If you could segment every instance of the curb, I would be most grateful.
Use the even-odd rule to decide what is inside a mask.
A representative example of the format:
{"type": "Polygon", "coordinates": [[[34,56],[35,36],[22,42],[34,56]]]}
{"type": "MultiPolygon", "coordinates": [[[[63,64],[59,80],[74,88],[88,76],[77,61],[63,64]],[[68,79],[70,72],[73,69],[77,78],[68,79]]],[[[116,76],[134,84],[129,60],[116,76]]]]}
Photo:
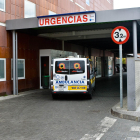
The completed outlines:
{"type": "Polygon", "coordinates": [[[4,96],[0,97],[0,101],[2,101],[15,98],[21,97],[31,94],[39,92],[48,91],[48,89],[38,89],[34,90],[31,90],[23,92],[21,92],[17,95],[12,95],[4,96]]]}
{"type": "Polygon", "coordinates": [[[122,110],[120,108],[120,110],[116,108],[117,106],[116,104],[113,108],[112,106],[111,113],[112,115],[119,118],[124,119],[135,121],[140,122],[140,116],[136,114],[138,113],[136,111],[132,111],[122,110]]]}

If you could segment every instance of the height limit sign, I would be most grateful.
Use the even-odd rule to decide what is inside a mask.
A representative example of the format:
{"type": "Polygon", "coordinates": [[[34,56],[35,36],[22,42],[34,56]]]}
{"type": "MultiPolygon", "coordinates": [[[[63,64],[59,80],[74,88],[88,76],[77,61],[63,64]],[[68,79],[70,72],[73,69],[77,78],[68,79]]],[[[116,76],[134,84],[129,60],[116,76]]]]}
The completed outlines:
{"type": "Polygon", "coordinates": [[[119,26],[114,29],[113,30],[111,34],[111,37],[113,41],[117,44],[119,44],[119,50],[120,64],[120,107],[123,108],[123,80],[122,69],[123,71],[122,64],[122,44],[126,43],[128,40],[130,35],[128,29],[122,26],[119,26]]]}
{"type": "Polygon", "coordinates": [[[122,26],[119,26],[114,29],[113,30],[111,36],[112,40],[117,44],[123,44],[127,42],[129,38],[129,33],[128,29],[122,26]]]}

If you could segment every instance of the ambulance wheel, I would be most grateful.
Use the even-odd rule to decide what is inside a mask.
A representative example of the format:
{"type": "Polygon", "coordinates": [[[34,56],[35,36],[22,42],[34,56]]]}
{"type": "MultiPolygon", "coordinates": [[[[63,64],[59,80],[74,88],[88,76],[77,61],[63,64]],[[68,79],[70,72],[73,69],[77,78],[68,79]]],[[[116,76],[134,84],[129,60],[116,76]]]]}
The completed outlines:
{"type": "Polygon", "coordinates": [[[57,95],[52,94],[52,97],[54,100],[57,99],[57,95]]]}
{"type": "Polygon", "coordinates": [[[91,90],[88,95],[88,99],[92,99],[93,93],[92,95],[92,90],[91,90]]]}

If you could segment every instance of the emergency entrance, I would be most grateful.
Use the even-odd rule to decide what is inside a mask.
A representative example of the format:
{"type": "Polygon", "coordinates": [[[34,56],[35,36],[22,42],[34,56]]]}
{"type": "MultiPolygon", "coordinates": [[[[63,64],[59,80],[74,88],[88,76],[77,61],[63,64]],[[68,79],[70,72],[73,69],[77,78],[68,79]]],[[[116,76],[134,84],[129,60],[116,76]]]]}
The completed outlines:
{"type": "MultiPolygon", "coordinates": [[[[114,28],[118,26],[123,26],[127,28],[132,35],[127,43],[123,47],[123,53],[124,57],[129,53],[134,53],[134,58],[139,64],[139,60],[137,60],[137,30],[139,30],[139,22],[140,18],[138,13],[140,10],[139,8],[133,8],[131,9],[116,10],[104,11],[97,11],[99,12],[90,11],[78,13],[73,13],[61,15],[57,15],[24,19],[20,19],[7,21],[6,26],[6,30],[12,31],[13,37],[13,79],[14,85],[13,83],[14,94],[17,94],[17,89],[16,89],[18,81],[16,81],[17,77],[16,71],[17,67],[17,54],[15,51],[24,44],[25,50],[30,50],[30,52],[34,52],[34,49],[38,54],[34,58],[30,58],[30,55],[27,55],[27,59],[25,63],[29,60],[28,66],[30,67],[31,61],[30,59],[37,59],[36,67],[38,70],[35,70],[33,75],[30,68],[30,74],[26,75],[28,76],[32,75],[37,82],[35,87],[39,86],[39,78],[40,80],[39,71],[40,73],[39,58],[39,50],[44,49],[52,49],[65,51],[76,52],[78,55],[89,56],[89,58],[93,59],[94,63],[98,68],[99,76],[103,76],[114,73],[115,62],[113,58],[118,57],[118,45],[114,44],[111,39],[111,33],[114,28]],[[105,68],[110,68],[107,72],[105,68]],[[25,43],[28,39],[28,44],[25,43]],[[16,37],[16,42],[14,41],[16,37]]],[[[35,85],[35,83],[30,83],[30,78],[28,83],[35,85]]],[[[139,37],[139,31],[138,34],[139,37]]]]}

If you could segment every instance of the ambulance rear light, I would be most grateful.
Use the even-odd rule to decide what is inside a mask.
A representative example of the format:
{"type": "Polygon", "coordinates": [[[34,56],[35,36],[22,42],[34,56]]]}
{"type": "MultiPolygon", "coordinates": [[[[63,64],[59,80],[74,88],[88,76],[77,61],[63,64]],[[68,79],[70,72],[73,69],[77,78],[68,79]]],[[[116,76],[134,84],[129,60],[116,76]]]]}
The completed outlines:
{"type": "Polygon", "coordinates": [[[55,91],[54,93],[56,93],[55,91]]]}
{"type": "Polygon", "coordinates": [[[87,93],[85,92],[84,92],[82,93],[87,93]]]}
{"type": "Polygon", "coordinates": [[[64,60],[68,60],[70,59],[66,59],[64,60]]]}
{"type": "Polygon", "coordinates": [[[53,66],[51,66],[51,80],[53,80],[53,66]]]}
{"type": "Polygon", "coordinates": [[[51,89],[53,89],[53,85],[51,85],[51,89]]]}

